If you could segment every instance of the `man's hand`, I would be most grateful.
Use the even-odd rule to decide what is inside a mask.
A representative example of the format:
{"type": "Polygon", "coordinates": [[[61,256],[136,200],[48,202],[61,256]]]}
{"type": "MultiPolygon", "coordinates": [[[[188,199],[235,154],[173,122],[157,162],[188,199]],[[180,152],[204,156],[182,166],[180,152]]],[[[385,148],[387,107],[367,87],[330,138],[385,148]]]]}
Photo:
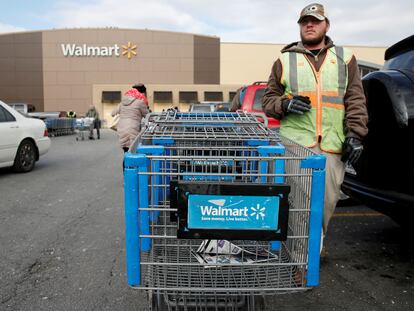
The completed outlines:
{"type": "Polygon", "coordinates": [[[361,141],[357,138],[351,137],[349,137],[345,139],[343,146],[341,161],[342,160],[344,163],[348,162],[352,165],[353,165],[357,162],[361,155],[363,150],[363,146],[361,141]]]}
{"type": "Polygon", "coordinates": [[[302,114],[311,110],[311,103],[309,97],[302,96],[296,95],[290,100],[288,100],[282,103],[282,109],[285,113],[289,113],[291,112],[299,114],[302,114]]]}

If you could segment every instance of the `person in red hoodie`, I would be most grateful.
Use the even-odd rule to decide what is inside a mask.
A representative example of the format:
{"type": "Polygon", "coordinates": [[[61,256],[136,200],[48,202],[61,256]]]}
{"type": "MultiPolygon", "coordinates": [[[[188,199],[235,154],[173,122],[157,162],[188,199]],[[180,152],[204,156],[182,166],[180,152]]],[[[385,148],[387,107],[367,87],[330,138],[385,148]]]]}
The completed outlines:
{"type": "Polygon", "coordinates": [[[113,117],[118,114],[120,115],[117,130],[121,147],[125,153],[127,152],[141,129],[141,120],[145,117],[148,112],[148,101],[146,97],[146,88],[144,84],[140,83],[135,85],[124,94],[120,103],[117,108],[114,109],[111,114],[113,117]]]}

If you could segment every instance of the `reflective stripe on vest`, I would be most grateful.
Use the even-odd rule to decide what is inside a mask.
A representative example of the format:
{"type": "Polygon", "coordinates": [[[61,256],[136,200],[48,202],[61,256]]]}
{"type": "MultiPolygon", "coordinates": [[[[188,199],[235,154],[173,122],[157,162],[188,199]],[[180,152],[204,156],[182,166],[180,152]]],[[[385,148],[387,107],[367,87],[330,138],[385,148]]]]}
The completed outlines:
{"type": "Polygon", "coordinates": [[[281,134],[296,141],[301,144],[310,147],[316,144],[320,135],[321,139],[321,149],[325,151],[337,153],[341,152],[343,142],[345,138],[344,129],[344,119],[345,115],[343,99],[347,87],[348,75],[347,65],[352,57],[352,52],[348,49],[341,47],[331,47],[328,51],[318,73],[305,55],[301,53],[289,52],[282,53],[281,61],[282,63],[282,73],[281,82],[285,89],[285,95],[291,97],[295,95],[309,96],[312,104],[312,110],[302,115],[298,115],[293,113],[287,114],[281,121],[281,126],[280,130],[281,134]]]}

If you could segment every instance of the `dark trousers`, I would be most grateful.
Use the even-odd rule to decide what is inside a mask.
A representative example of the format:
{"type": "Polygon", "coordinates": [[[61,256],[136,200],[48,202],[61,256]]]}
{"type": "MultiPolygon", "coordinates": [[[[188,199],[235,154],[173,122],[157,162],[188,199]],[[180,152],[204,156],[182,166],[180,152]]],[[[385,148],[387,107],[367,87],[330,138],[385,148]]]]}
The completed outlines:
{"type": "MultiPolygon", "coordinates": [[[[128,153],[129,148],[125,147],[122,147],[122,148],[124,152],[124,155],[127,151],[128,153]]],[[[124,159],[122,160],[122,164],[123,172],[125,168],[124,159]]]]}
{"type": "Polygon", "coordinates": [[[89,137],[92,138],[93,138],[94,134],[93,136],[93,129],[96,129],[97,134],[97,138],[100,139],[100,120],[93,120],[95,121],[91,124],[90,129],[89,137]]]}

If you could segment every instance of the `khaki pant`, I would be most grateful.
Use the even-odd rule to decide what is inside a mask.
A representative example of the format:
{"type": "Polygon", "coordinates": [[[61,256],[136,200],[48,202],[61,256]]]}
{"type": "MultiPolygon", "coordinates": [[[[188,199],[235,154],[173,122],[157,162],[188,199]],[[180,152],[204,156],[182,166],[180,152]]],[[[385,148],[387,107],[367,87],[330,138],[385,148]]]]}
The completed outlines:
{"type": "Polygon", "coordinates": [[[326,235],[327,230],[329,222],[334,213],[336,205],[340,197],[340,188],[342,183],[344,179],[345,170],[345,166],[341,159],[341,154],[336,154],[324,152],[319,149],[319,144],[311,149],[315,152],[326,156],[326,171],[325,194],[324,210],[323,223],[323,234],[326,235]]]}

